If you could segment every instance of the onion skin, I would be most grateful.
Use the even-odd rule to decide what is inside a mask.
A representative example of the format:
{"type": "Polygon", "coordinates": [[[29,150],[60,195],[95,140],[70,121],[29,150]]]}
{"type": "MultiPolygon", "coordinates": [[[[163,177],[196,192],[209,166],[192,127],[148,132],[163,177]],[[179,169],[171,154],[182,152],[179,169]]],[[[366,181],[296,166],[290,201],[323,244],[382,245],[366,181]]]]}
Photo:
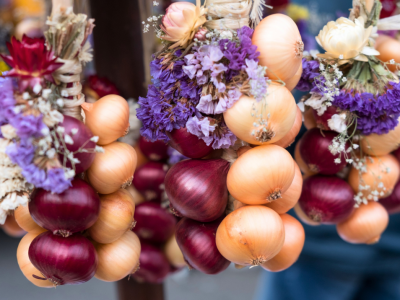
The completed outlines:
{"type": "Polygon", "coordinates": [[[9,236],[18,238],[24,236],[26,233],[26,231],[19,226],[14,217],[15,216],[10,215],[8,216],[7,217],[5,222],[2,226],[3,231],[9,236]]]}
{"type": "Polygon", "coordinates": [[[210,223],[202,223],[186,218],[182,218],[176,226],[176,239],[185,259],[189,266],[206,274],[217,274],[227,269],[230,264],[230,262],[221,255],[217,248],[215,236],[219,225],[222,220],[221,218],[210,223]]]}
{"type": "Polygon", "coordinates": [[[288,268],[296,262],[303,248],[305,240],[305,232],[303,227],[299,221],[293,217],[287,214],[283,214],[281,217],[283,224],[285,232],[285,240],[281,250],[276,256],[261,265],[265,269],[272,272],[279,272],[284,270],[288,268]]]}
{"type": "Polygon", "coordinates": [[[389,217],[387,211],[380,203],[373,201],[369,201],[367,205],[361,204],[355,211],[351,217],[337,225],[337,230],[340,237],[344,240],[350,243],[357,244],[364,243],[369,244],[378,242],[381,234],[383,233],[387,226],[389,221],[389,217]]]}
{"type": "Polygon", "coordinates": [[[295,175],[295,171],[294,162],[290,154],[284,149],[275,145],[265,145],[251,149],[239,157],[232,165],[229,171],[227,179],[228,190],[233,197],[246,204],[265,204],[274,201],[279,201],[283,193],[290,187],[295,175]]]}
{"type": "Polygon", "coordinates": [[[285,81],[286,85],[285,86],[289,91],[293,91],[297,85],[301,77],[303,70],[302,64],[300,64],[300,66],[297,71],[293,77],[285,81]]]}
{"type": "Polygon", "coordinates": [[[319,116],[316,110],[311,109],[311,110],[313,113],[316,124],[316,127],[322,130],[326,130],[324,131],[330,130],[330,128],[328,124],[328,120],[330,120],[334,114],[338,114],[337,109],[335,106],[331,106],[326,109],[326,111],[320,116],[319,116]]]}
{"type": "Polygon", "coordinates": [[[206,156],[210,154],[213,150],[212,146],[207,146],[205,142],[201,139],[187,131],[187,128],[181,128],[179,129],[175,129],[171,132],[167,133],[168,137],[170,138],[169,145],[185,156],[189,158],[201,158],[206,156]]]}
{"type": "Polygon", "coordinates": [[[385,207],[389,214],[395,214],[400,212],[400,180],[395,186],[391,194],[387,197],[383,198],[379,200],[379,203],[385,207]]]}
{"type": "Polygon", "coordinates": [[[179,269],[184,267],[187,265],[184,258],[182,253],[176,240],[175,233],[166,243],[164,248],[164,252],[168,260],[173,267],[179,269]]]}
{"type": "Polygon", "coordinates": [[[18,224],[21,228],[27,232],[39,234],[45,231],[47,231],[46,230],[38,225],[33,219],[30,214],[28,205],[22,206],[24,205],[20,205],[14,212],[15,219],[18,224]]]}
{"type": "Polygon", "coordinates": [[[315,175],[304,180],[303,189],[299,202],[300,207],[307,217],[311,219],[312,221],[324,224],[336,224],[344,220],[350,216],[354,209],[354,194],[350,185],[340,178],[333,176],[329,176],[315,175]]]}
{"type": "Polygon", "coordinates": [[[168,157],[168,145],[161,141],[157,141],[153,142],[149,141],[142,137],[140,137],[139,142],[139,147],[142,153],[149,159],[153,161],[162,161],[167,159],[168,157]]]}
{"type": "Polygon", "coordinates": [[[90,185],[80,179],[76,178],[71,182],[72,186],[62,193],[57,194],[41,189],[36,189],[31,196],[31,200],[29,203],[29,211],[34,221],[40,226],[50,231],[54,234],[58,234],[64,236],[68,236],[76,232],[82,231],[92,226],[96,221],[98,217],[100,209],[100,202],[99,197],[90,185]]]}
{"type": "Polygon", "coordinates": [[[128,231],[114,242],[109,244],[103,244],[95,243],[95,246],[98,257],[98,266],[95,275],[97,279],[108,282],[112,282],[120,280],[132,273],[138,268],[141,245],[139,239],[136,234],[130,231],[128,231]]]}
{"type": "MultiPolygon", "coordinates": [[[[55,285],[81,284],[88,281],[94,276],[97,266],[98,261],[96,252],[94,247],[90,241],[80,234],[75,234],[66,238],[60,236],[54,235],[50,232],[44,232],[35,238],[32,242],[29,248],[29,258],[33,265],[41,272],[44,277],[55,285]]],[[[40,277],[41,274],[33,274],[40,277]]]]}
{"type": "MultiPolygon", "coordinates": [[[[317,128],[312,129],[307,131],[302,138],[300,146],[300,154],[304,161],[312,172],[320,173],[327,175],[332,175],[337,173],[341,171],[346,165],[346,161],[342,158],[340,163],[335,163],[335,159],[340,157],[340,155],[334,155],[330,152],[329,147],[332,143],[332,140],[339,134],[332,131],[325,131],[321,134],[321,130],[317,128]]],[[[346,149],[350,147],[347,143],[346,145],[346,149]]]]}
{"type": "Polygon", "coordinates": [[[135,212],[134,217],[136,222],[137,222],[133,230],[142,240],[155,243],[162,243],[166,241],[173,235],[176,223],[176,218],[170,213],[160,206],[160,204],[152,202],[146,202],[141,204],[140,204],[135,208],[135,212]]]}
{"type": "Polygon", "coordinates": [[[139,145],[138,143],[134,145],[134,148],[136,152],[137,156],[137,168],[138,168],[143,165],[149,161],[147,157],[142,153],[139,147],[139,145]]]}
{"type": "Polygon", "coordinates": [[[296,137],[300,131],[302,124],[302,113],[298,107],[297,106],[297,111],[295,119],[293,126],[290,130],[283,138],[276,142],[274,144],[281,147],[286,148],[290,146],[295,140],[296,137]]]}
{"type": "Polygon", "coordinates": [[[165,189],[171,204],[173,212],[177,215],[187,217],[200,222],[210,222],[215,220],[224,214],[228,199],[228,193],[226,183],[226,179],[230,163],[223,159],[201,160],[188,159],[180,162],[174,165],[169,171],[165,179],[165,189]]]}
{"type": "Polygon", "coordinates": [[[316,127],[317,127],[317,125],[316,121],[314,117],[314,111],[311,107],[304,112],[304,125],[308,131],[309,130],[310,130],[316,127]]]}
{"type": "Polygon", "coordinates": [[[39,287],[47,288],[51,288],[55,286],[49,281],[37,279],[32,276],[32,274],[41,275],[39,270],[34,266],[29,259],[28,252],[30,246],[32,242],[40,233],[27,233],[21,240],[18,246],[17,252],[17,256],[18,264],[22,272],[27,279],[35,285],[39,287]]]}
{"type": "Polygon", "coordinates": [[[310,219],[304,212],[301,208],[299,204],[300,203],[297,203],[294,208],[294,210],[298,218],[304,223],[311,226],[318,226],[321,224],[318,222],[316,222],[310,219]]]}
{"type": "Polygon", "coordinates": [[[140,267],[132,276],[136,279],[141,282],[155,283],[162,283],[168,275],[170,271],[170,266],[168,261],[163,252],[159,249],[147,243],[142,242],[139,263],[140,261],[140,267]]]}
{"type": "MultiPolygon", "coordinates": [[[[380,55],[376,57],[378,58],[384,62],[388,62],[392,59],[394,59],[396,63],[400,63],[400,42],[393,38],[389,37],[386,38],[382,40],[376,47],[380,54],[380,55]]],[[[390,70],[390,71],[394,72],[397,70],[395,65],[388,64],[387,66],[390,70]]]]}
{"type": "Polygon", "coordinates": [[[301,156],[300,151],[300,146],[302,139],[300,139],[297,143],[295,147],[295,151],[294,155],[295,161],[299,167],[303,174],[308,175],[306,176],[317,174],[310,170],[307,164],[306,164],[301,156]]]}
{"type": "Polygon", "coordinates": [[[136,170],[135,175],[132,182],[134,187],[144,196],[146,200],[150,200],[161,201],[164,190],[164,182],[166,174],[169,166],[160,162],[154,162],[150,161],[140,167],[136,170]]]}

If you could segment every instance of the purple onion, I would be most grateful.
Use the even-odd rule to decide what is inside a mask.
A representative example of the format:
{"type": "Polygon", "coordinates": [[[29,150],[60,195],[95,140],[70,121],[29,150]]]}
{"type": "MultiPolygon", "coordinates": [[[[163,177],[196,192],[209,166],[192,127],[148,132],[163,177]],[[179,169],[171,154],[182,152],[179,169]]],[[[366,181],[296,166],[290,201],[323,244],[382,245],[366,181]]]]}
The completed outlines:
{"type": "Polygon", "coordinates": [[[400,211],[400,180],[395,186],[390,196],[383,198],[379,200],[379,203],[383,205],[388,212],[388,213],[392,214],[399,213],[400,211]]]}
{"type": "Polygon", "coordinates": [[[336,224],[348,218],[353,211],[355,202],[354,201],[354,193],[350,185],[346,181],[334,176],[315,175],[308,178],[303,182],[303,189],[298,203],[303,211],[312,221],[325,224],[336,224]]]}
{"type": "MultiPolygon", "coordinates": [[[[335,174],[341,171],[346,165],[346,161],[343,156],[340,163],[336,163],[334,159],[340,158],[340,154],[334,155],[329,151],[329,146],[332,145],[332,140],[339,134],[332,131],[325,131],[321,132],[320,128],[314,128],[309,130],[303,135],[301,144],[300,145],[300,154],[304,161],[312,172],[329,175],[335,174]]],[[[350,147],[346,142],[346,150],[350,147]]]]}
{"type": "Polygon", "coordinates": [[[28,251],[29,259],[32,263],[42,274],[32,274],[35,278],[40,279],[44,277],[55,285],[65,285],[80,284],[89,281],[94,275],[96,271],[98,262],[97,255],[95,248],[89,240],[80,234],[75,234],[66,238],[54,235],[48,231],[41,234],[34,239],[31,244],[28,251]]]}
{"type": "Polygon", "coordinates": [[[142,153],[149,159],[153,161],[160,161],[165,160],[169,157],[168,152],[168,145],[161,141],[157,141],[153,142],[147,140],[143,137],[140,137],[139,142],[139,147],[142,153]]]}
{"type": "Polygon", "coordinates": [[[133,180],[133,184],[136,189],[148,200],[152,200],[161,201],[164,190],[164,180],[167,173],[168,167],[167,165],[160,162],[154,162],[150,161],[139,167],[135,172],[133,180]]]}
{"type": "Polygon", "coordinates": [[[224,212],[228,201],[227,180],[227,175],[230,165],[226,160],[221,159],[201,160],[189,159],[180,162],[173,166],[169,171],[165,179],[165,189],[171,204],[171,210],[177,215],[193,219],[202,222],[210,222],[215,220],[221,216],[224,212]]]}
{"type": "Polygon", "coordinates": [[[201,158],[206,156],[212,152],[213,150],[212,146],[207,146],[205,142],[189,132],[188,132],[186,128],[182,128],[178,129],[174,129],[172,132],[168,133],[168,137],[170,138],[169,145],[178,151],[185,156],[191,158],[201,158]]]}
{"type": "Polygon", "coordinates": [[[210,223],[202,223],[184,217],[176,226],[176,239],[179,246],[188,265],[193,268],[206,274],[217,274],[227,269],[230,264],[230,262],[221,255],[218,250],[216,244],[216,239],[215,237],[217,229],[223,219],[221,218],[210,223]]]}
{"type": "Polygon", "coordinates": [[[322,130],[331,130],[329,126],[328,125],[328,120],[330,120],[334,114],[337,114],[337,107],[333,106],[331,106],[327,108],[327,109],[320,117],[315,109],[314,111],[313,109],[314,118],[316,122],[318,128],[322,130]]]}
{"type": "Polygon", "coordinates": [[[92,226],[96,221],[98,217],[100,209],[100,198],[91,186],[81,179],[76,178],[71,181],[72,186],[60,194],[52,193],[43,189],[36,189],[31,196],[31,200],[29,203],[29,210],[32,217],[38,225],[50,231],[54,234],[58,234],[64,236],[68,236],[76,232],[82,231],[92,226]]]}
{"type": "Polygon", "coordinates": [[[158,243],[162,243],[166,241],[173,235],[176,223],[177,223],[176,218],[168,211],[161,207],[159,203],[149,202],[145,202],[136,206],[134,216],[135,221],[137,222],[133,230],[141,239],[145,241],[158,243]]]}

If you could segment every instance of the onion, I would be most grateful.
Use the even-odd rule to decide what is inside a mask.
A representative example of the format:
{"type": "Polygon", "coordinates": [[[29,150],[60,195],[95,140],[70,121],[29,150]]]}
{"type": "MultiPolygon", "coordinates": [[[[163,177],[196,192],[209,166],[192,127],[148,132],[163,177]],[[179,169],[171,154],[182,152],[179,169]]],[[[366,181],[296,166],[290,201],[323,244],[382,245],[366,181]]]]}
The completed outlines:
{"type": "Polygon", "coordinates": [[[221,216],[224,212],[228,199],[228,193],[226,183],[226,178],[229,168],[230,163],[222,159],[202,160],[188,159],[180,162],[174,165],[169,171],[165,179],[165,189],[171,204],[172,211],[177,215],[187,217],[202,222],[210,222],[221,216]]]}
{"type": "Polygon", "coordinates": [[[383,233],[387,226],[389,221],[389,217],[387,212],[383,206],[377,202],[373,201],[369,201],[367,205],[363,204],[357,208],[351,217],[337,225],[337,230],[340,237],[347,242],[356,244],[363,243],[376,243],[379,239],[381,234],[383,233]]]}
{"type": "Polygon", "coordinates": [[[96,191],[102,194],[109,194],[114,192],[121,188],[124,188],[130,185],[132,181],[134,172],[136,168],[137,158],[136,153],[132,146],[119,142],[115,142],[103,147],[105,153],[97,153],[94,162],[87,172],[87,175],[91,185],[95,188],[96,191]]]}
{"type": "Polygon", "coordinates": [[[270,203],[264,204],[266,206],[273,209],[279,214],[283,214],[287,212],[295,206],[299,199],[302,191],[303,180],[300,169],[295,162],[295,175],[293,180],[290,186],[282,195],[281,199],[279,199],[270,203]]]}
{"type": "Polygon", "coordinates": [[[301,208],[299,203],[297,203],[294,208],[294,210],[298,218],[304,223],[311,226],[317,226],[321,224],[312,220],[305,214],[301,208]]]}
{"type": "Polygon", "coordinates": [[[142,242],[140,257],[139,261],[140,263],[140,268],[132,276],[139,281],[144,281],[150,283],[160,283],[164,281],[170,271],[170,267],[169,263],[167,259],[161,250],[149,244],[142,242]]]}
{"type": "Polygon", "coordinates": [[[296,137],[300,131],[300,130],[302,126],[302,113],[298,107],[297,106],[297,111],[294,124],[293,125],[289,132],[282,138],[278,141],[274,143],[276,145],[285,148],[289,147],[295,140],[296,137]]]}
{"type": "Polygon", "coordinates": [[[157,161],[166,160],[168,157],[168,145],[161,141],[159,141],[151,142],[142,137],[140,137],[139,142],[139,149],[140,147],[142,153],[148,158],[153,161],[157,161]]]}
{"type": "Polygon", "coordinates": [[[296,118],[297,106],[292,94],[284,86],[272,84],[268,88],[268,94],[265,100],[258,102],[253,98],[243,96],[230,108],[224,112],[224,120],[231,131],[240,139],[251,144],[260,145],[266,143],[272,143],[276,142],[285,136],[292,128],[296,118]],[[268,123],[260,126],[260,117],[262,113],[263,121],[268,123]]]}
{"type": "Polygon", "coordinates": [[[9,215],[6,219],[4,224],[2,226],[3,231],[8,235],[12,237],[16,237],[18,238],[24,236],[26,233],[26,231],[19,226],[14,217],[15,216],[9,215]]]}
{"type": "Polygon", "coordinates": [[[135,206],[141,203],[145,202],[145,198],[139,193],[133,185],[131,185],[124,189],[127,190],[130,194],[135,204],[135,206]]]}
{"type": "Polygon", "coordinates": [[[295,263],[299,256],[303,248],[305,240],[305,234],[304,229],[300,222],[296,219],[288,214],[280,215],[283,223],[285,234],[285,240],[282,248],[278,254],[274,257],[260,266],[269,271],[276,272],[282,271],[288,268],[295,263]]]}
{"type": "Polygon", "coordinates": [[[134,178],[132,183],[137,190],[144,196],[146,200],[152,200],[161,201],[164,190],[164,182],[166,174],[169,166],[160,162],[154,162],[150,161],[140,167],[136,170],[134,178]]]}
{"type": "Polygon", "coordinates": [[[95,277],[100,280],[108,282],[111,282],[120,280],[132,273],[139,267],[139,260],[141,245],[139,239],[136,234],[130,231],[126,231],[118,240],[108,244],[103,244],[95,243],[95,246],[98,257],[98,265],[95,277]]]}
{"type": "Polygon", "coordinates": [[[28,205],[20,205],[14,212],[15,219],[19,226],[20,227],[27,232],[40,234],[46,230],[38,225],[33,219],[30,214],[28,205]]]}
{"type": "Polygon", "coordinates": [[[135,144],[134,147],[135,150],[137,155],[137,168],[138,168],[149,161],[146,156],[142,153],[140,148],[139,145],[140,144],[135,144]]]}
{"type": "Polygon", "coordinates": [[[295,161],[299,167],[303,174],[304,173],[306,175],[314,175],[315,173],[310,170],[307,164],[306,164],[301,156],[300,151],[300,146],[302,139],[301,139],[296,143],[294,155],[295,161]]]}
{"type": "Polygon", "coordinates": [[[136,207],[134,217],[137,223],[133,230],[142,240],[150,242],[158,243],[162,243],[166,241],[173,235],[176,223],[176,218],[172,214],[168,212],[157,203],[151,202],[147,202],[140,204],[136,207]]]}
{"type": "Polygon", "coordinates": [[[379,203],[385,207],[389,214],[393,214],[398,213],[400,212],[400,181],[398,181],[393,190],[391,194],[387,197],[383,198],[379,200],[379,203]]]}
{"type": "Polygon", "coordinates": [[[166,242],[164,252],[168,260],[172,266],[178,269],[182,268],[186,266],[186,263],[182,253],[177,243],[175,234],[166,242]]]}
{"type": "Polygon", "coordinates": [[[18,246],[17,253],[17,258],[18,264],[22,272],[27,279],[35,285],[39,287],[49,288],[54,287],[50,281],[37,279],[31,275],[33,274],[40,275],[40,271],[32,264],[29,258],[28,253],[29,247],[34,239],[40,234],[38,233],[27,233],[21,240],[18,246]]]}
{"type": "Polygon", "coordinates": [[[218,250],[225,258],[234,263],[241,265],[250,265],[255,266],[260,265],[267,261],[279,253],[283,245],[285,236],[283,224],[281,218],[276,212],[269,208],[264,206],[244,206],[234,211],[227,216],[218,227],[216,238],[216,242],[218,250]]]}
{"type": "MultiPolygon", "coordinates": [[[[329,149],[329,147],[332,143],[333,139],[339,134],[332,131],[325,131],[322,133],[320,129],[316,128],[312,129],[307,131],[302,138],[300,146],[300,154],[304,161],[308,166],[311,171],[314,172],[328,175],[332,175],[337,173],[341,171],[346,165],[346,160],[342,157],[340,163],[336,163],[335,159],[340,159],[340,154],[333,155],[329,149]]],[[[346,149],[350,147],[346,142],[346,149]]]]}
{"type": "Polygon", "coordinates": [[[212,146],[207,146],[205,142],[201,139],[187,131],[187,128],[181,128],[179,129],[175,129],[171,132],[167,133],[169,138],[170,138],[169,145],[185,156],[189,158],[201,158],[206,156],[210,154],[213,150],[212,146]]]}
{"type": "Polygon", "coordinates": [[[313,128],[317,127],[317,125],[316,121],[314,117],[314,111],[311,107],[304,112],[304,126],[305,126],[307,130],[309,130],[313,128]]]}
{"type": "Polygon", "coordinates": [[[99,215],[100,205],[100,201],[98,196],[94,190],[83,180],[76,178],[70,183],[73,185],[61,194],[52,193],[43,189],[36,189],[31,196],[31,200],[29,203],[29,211],[34,221],[40,226],[50,231],[54,234],[58,234],[66,237],[76,232],[82,231],[92,226],[96,221],[99,215]]]}
{"type": "Polygon", "coordinates": [[[252,149],[252,147],[250,146],[244,146],[240,147],[237,151],[237,156],[239,157],[248,151],[252,149]]]}
{"type": "Polygon", "coordinates": [[[96,222],[88,231],[89,235],[97,242],[105,244],[114,242],[118,239],[127,231],[133,227],[135,223],[134,220],[135,205],[131,196],[128,191],[122,189],[111,194],[105,195],[100,195],[100,200],[101,204],[99,216],[96,222]]]}
{"type": "MultiPolygon", "coordinates": [[[[383,40],[379,42],[376,48],[380,53],[379,57],[377,56],[380,60],[384,62],[388,62],[393,59],[396,63],[400,63],[400,42],[394,38],[388,37],[383,40]]],[[[387,67],[393,72],[397,71],[397,65],[387,64],[387,67]]]]}
{"type": "Polygon", "coordinates": [[[330,128],[328,124],[328,122],[332,117],[334,115],[338,113],[337,110],[338,109],[334,106],[331,106],[326,109],[326,111],[320,116],[319,116],[316,110],[311,109],[311,110],[313,113],[316,124],[316,127],[322,130],[330,130],[330,128]]]}
{"type": "Polygon", "coordinates": [[[230,264],[231,263],[220,254],[217,248],[215,237],[217,229],[222,220],[221,218],[210,223],[202,223],[187,218],[183,218],[179,222],[176,228],[176,236],[178,245],[181,250],[186,261],[190,267],[207,274],[217,274],[227,269],[230,264]]]}
{"type": "MultiPolygon", "coordinates": [[[[385,42],[389,39],[393,39],[393,38],[387,35],[383,34],[379,34],[379,36],[375,38],[375,49],[377,49],[380,45],[381,44],[384,42],[385,42]]],[[[389,60],[390,62],[390,59],[389,60]]]]}
{"type": "Polygon", "coordinates": [[[294,178],[295,173],[294,162],[290,154],[284,149],[275,145],[266,145],[255,147],[239,157],[233,164],[228,174],[227,183],[228,189],[231,195],[238,200],[246,204],[264,204],[279,199],[282,195],[290,186],[294,178]]]}
{"type": "Polygon", "coordinates": [[[125,99],[116,95],[108,95],[103,97],[94,103],[89,103],[85,102],[81,106],[85,113],[86,118],[85,122],[94,135],[99,137],[98,145],[106,145],[115,141],[126,134],[129,129],[129,105],[125,99]]]}
{"type": "Polygon", "coordinates": [[[252,40],[252,43],[257,46],[257,50],[262,54],[259,57],[259,64],[267,67],[267,74],[270,79],[279,79],[285,81],[293,77],[297,71],[302,62],[302,55],[304,47],[297,25],[290,17],[282,14],[273,14],[263,19],[255,29],[252,40]]]}
{"type": "MultiPolygon", "coordinates": [[[[389,133],[380,135],[376,134],[372,134],[367,136],[362,137],[361,142],[361,147],[364,152],[369,155],[376,156],[386,155],[400,147],[400,124],[393,129],[389,133]]],[[[399,120],[400,122],[400,117],[399,120]]]]}
{"type": "MultiPolygon", "coordinates": [[[[75,234],[66,238],[60,236],[54,235],[50,232],[44,232],[35,238],[32,242],[29,248],[29,258],[32,263],[41,273],[44,277],[56,286],[60,285],[77,284],[86,282],[94,276],[97,266],[97,255],[94,247],[90,241],[80,234],[75,234]]],[[[41,274],[32,274],[39,277],[41,274]]]]}
{"type": "Polygon", "coordinates": [[[394,151],[392,153],[400,163],[400,148],[399,148],[394,151]]]}
{"type": "Polygon", "coordinates": [[[342,221],[350,216],[354,208],[354,194],[350,186],[346,181],[334,176],[315,175],[306,179],[303,185],[303,190],[299,202],[301,208],[308,218],[315,222],[326,224],[335,224],[342,221]]]}
{"type": "Polygon", "coordinates": [[[358,170],[352,167],[348,178],[348,182],[356,193],[361,192],[363,196],[370,200],[368,197],[372,194],[373,191],[377,191],[375,196],[379,199],[390,195],[399,178],[400,172],[400,167],[398,162],[393,155],[383,155],[385,156],[373,157],[366,157],[366,172],[360,174],[358,170]],[[360,190],[360,185],[371,187],[368,189],[364,189],[360,190]]]}
{"type": "Polygon", "coordinates": [[[290,91],[292,91],[297,85],[300,80],[303,70],[302,65],[301,63],[297,71],[293,77],[285,81],[286,85],[284,86],[290,91]]]}

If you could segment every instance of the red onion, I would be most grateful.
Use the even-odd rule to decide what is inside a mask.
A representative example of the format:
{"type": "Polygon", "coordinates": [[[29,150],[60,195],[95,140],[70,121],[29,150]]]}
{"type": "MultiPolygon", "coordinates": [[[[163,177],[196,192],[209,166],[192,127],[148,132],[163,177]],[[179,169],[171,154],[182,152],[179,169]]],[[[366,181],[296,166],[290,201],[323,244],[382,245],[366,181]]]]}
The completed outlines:
{"type": "Polygon", "coordinates": [[[213,150],[212,146],[207,146],[205,142],[201,139],[187,131],[187,128],[181,128],[179,129],[174,129],[172,132],[168,133],[168,137],[170,138],[169,145],[178,151],[185,156],[191,158],[201,158],[210,154],[213,150]]]}
{"type": "Polygon", "coordinates": [[[159,141],[151,142],[142,137],[140,137],[139,142],[139,147],[142,153],[149,159],[153,161],[159,161],[166,160],[168,157],[168,145],[161,141],[159,141]]]}
{"type": "Polygon", "coordinates": [[[158,162],[152,162],[150,161],[139,167],[135,172],[133,180],[133,184],[136,189],[148,200],[155,200],[160,201],[164,190],[164,180],[168,170],[168,166],[162,163],[158,162]]]}
{"type": "Polygon", "coordinates": [[[392,214],[399,213],[400,211],[400,180],[395,186],[390,196],[383,198],[379,200],[379,203],[383,205],[388,212],[388,213],[392,214]]]}
{"type": "Polygon", "coordinates": [[[176,218],[170,213],[161,207],[159,203],[149,202],[145,202],[136,206],[134,216],[135,221],[137,222],[133,230],[141,239],[150,242],[161,243],[166,241],[173,235],[175,227],[176,222],[176,218]]]}
{"type": "Polygon", "coordinates": [[[96,221],[98,217],[100,209],[100,198],[91,186],[81,179],[76,178],[72,180],[72,186],[62,193],[58,194],[41,189],[35,189],[32,195],[29,204],[29,210],[32,217],[37,224],[55,234],[61,235],[65,237],[77,232],[82,231],[92,226],[96,221]]]}
{"type": "Polygon", "coordinates": [[[345,181],[337,177],[333,176],[314,175],[314,176],[307,178],[304,182],[301,196],[298,203],[303,211],[312,221],[327,224],[335,224],[348,218],[353,211],[355,202],[354,201],[354,193],[350,185],[345,181]]]}
{"type": "Polygon", "coordinates": [[[119,95],[119,92],[114,83],[109,80],[108,78],[104,77],[100,77],[96,75],[92,75],[88,78],[87,83],[87,85],[96,93],[98,97],[96,100],[105,96],[112,94],[119,95]]]}
{"type": "MultiPolygon", "coordinates": [[[[80,121],[72,117],[64,115],[64,119],[59,127],[63,127],[65,131],[63,134],[65,140],[65,135],[69,135],[72,138],[73,144],[65,143],[67,149],[72,152],[78,151],[80,148],[88,150],[89,149],[95,149],[96,143],[90,140],[93,136],[89,128],[80,121]],[[74,130],[77,129],[77,133],[73,134],[72,130],[76,131],[74,130]]],[[[74,153],[74,158],[78,159],[79,163],[75,164],[75,173],[78,174],[83,172],[89,168],[93,162],[96,154],[92,151],[90,151],[94,153],[84,152],[74,153]]],[[[67,168],[72,168],[71,164],[69,159],[65,159],[67,168]]],[[[62,164],[64,163],[64,156],[60,155],[59,159],[62,164]]]]}
{"type": "Polygon", "coordinates": [[[329,126],[328,125],[328,120],[330,120],[334,114],[337,114],[337,107],[333,106],[331,106],[327,108],[327,109],[320,117],[315,109],[314,111],[313,109],[314,118],[316,122],[318,128],[319,128],[322,130],[331,130],[329,126]]]}
{"type": "Polygon", "coordinates": [[[140,266],[138,270],[132,275],[135,278],[139,281],[143,281],[151,283],[161,283],[168,275],[170,271],[170,266],[168,261],[166,257],[162,251],[154,246],[141,241],[141,252],[139,260],[140,266]]]}
{"type": "MultiPolygon", "coordinates": [[[[79,284],[86,282],[92,278],[96,272],[98,260],[95,248],[89,240],[80,234],[75,234],[66,238],[54,235],[48,231],[41,234],[34,239],[31,244],[28,251],[29,259],[36,268],[41,272],[44,277],[55,285],[79,284]]],[[[39,279],[41,274],[32,274],[35,278],[39,279]]]]}
{"type": "MultiPolygon", "coordinates": [[[[342,154],[341,163],[335,163],[335,159],[340,158],[340,154],[334,155],[329,151],[329,146],[332,145],[332,140],[339,134],[332,131],[325,131],[321,132],[320,128],[314,128],[309,130],[303,135],[301,144],[300,145],[300,154],[304,161],[312,172],[324,174],[328,175],[332,175],[337,173],[341,171],[346,165],[345,159],[342,154]]],[[[350,147],[346,142],[346,150],[350,147]]]]}
{"type": "Polygon", "coordinates": [[[225,160],[221,159],[201,160],[190,159],[179,162],[169,170],[165,179],[165,189],[171,204],[171,209],[176,215],[190,218],[202,222],[210,222],[215,220],[223,214],[227,205],[228,195],[226,182],[230,164],[225,160]]]}
{"type": "Polygon", "coordinates": [[[186,261],[189,266],[206,274],[217,274],[228,268],[230,262],[221,255],[218,250],[216,244],[216,239],[215,237],[217,229],[222,220],[222,218],[210,223],[202,223],[184,217],[176,226],[176,239],[186,261]]]}

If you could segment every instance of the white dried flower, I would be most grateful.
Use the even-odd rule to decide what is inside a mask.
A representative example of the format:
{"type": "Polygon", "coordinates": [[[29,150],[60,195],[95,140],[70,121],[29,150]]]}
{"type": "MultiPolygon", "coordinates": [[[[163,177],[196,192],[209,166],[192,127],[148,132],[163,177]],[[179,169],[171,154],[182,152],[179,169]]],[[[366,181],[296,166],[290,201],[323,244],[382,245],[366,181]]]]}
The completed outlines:
{"type": "Polygon", "coordinates": [[[34,88],[33,86],[33,91],[35,94],[39,94],[42,89],[42,86],[41,85],[37,83],[38,84],[35,84],[34,88]]]}
{"type": "Polygon", "coordinates": [[[95,148],[95,152],[98,153],[104,153],[105,152],[103,147],[99,146],[96,146],[95,148]]]}
{"type": "Polygon", "coordinates": [[[56,150],[53,148],[49,149],[46,153],[46,156],[50,159],[54,158],[56,154],[56,150]]]}
{"type": "Polygon", "coordinates": [[[74,142],[71,136],[67,134],[64,135],[64,140],[66,144],[68,144],[73,145],[74,143],[74,142]]]}
{"type": "Polygon", "coordinates": [[[97,143],[99,139],[99,137],[98,136],[93,136],[90,140],[90,141],[97,143]]]}
{"type": "Polygon", "coordinates": [[[64,133],[65,132],[65,128],[61,126],[58,126],[56,130],[58,133],[64,133]]]}
{"type": "Polygon", "coordinates": [[[56,102],[59,107],[63,107],[64,105],[64,100],[61,98],[60,98],[56,100],[56,102]]]}
{"type": "Polygon", "coordinates": [[[78,128],[74,128],[71,130],[71,134],[74,135],[76,135],[78,133],[79,129],[78,128]]]}
{"type": "Polygon", "coordinates": [[[73,169],[67,168],[63,170],[65,171],[64,172],[66,179],[68,179],[73,178],[75,175],[75,171],[73,169]]]}
{"type": "Polygon", "coordinates": [[[51,93],[51,89],[44,89],[42,92],[42,97],[45,99],[49,98],[48,97],[51,93]]]}
{"type": "Polygon", "coordinates": [[[346,119],[346,113],[343,113],[339,114],[334,114],[328,121],[328,125],[330,129],[339,133],[341,133],[347,130],[346,119]]]}

